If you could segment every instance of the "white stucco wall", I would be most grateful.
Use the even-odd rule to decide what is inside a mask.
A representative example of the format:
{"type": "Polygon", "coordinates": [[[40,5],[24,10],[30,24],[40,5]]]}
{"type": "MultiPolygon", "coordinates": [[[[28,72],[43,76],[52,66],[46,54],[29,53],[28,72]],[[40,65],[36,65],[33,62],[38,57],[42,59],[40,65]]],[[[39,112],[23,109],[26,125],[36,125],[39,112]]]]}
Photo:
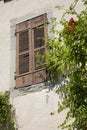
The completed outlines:
{"type": "Polygon", "coordinates": [[[58,95],[53,91],[48,92],[48,89],[45,89],[40,92],[31,93],[23,96],[18,96],[18,97],[14,99],[14,106],[16,109],[16,115],[19,126],[19,130],[62,130],[56,127],[58,127],[58,126],[63,120],[65,116],[65,111],[58,115],[57,111],[58,103],[58,95]],[[54,113],[54,115],[51,115],[51,113],[54,113]]]}
{"type": "MultiPolygon", "coordinates": [[[[43,13],[47,13],[48,14],[48,18],[55,16],[56,16],[59,21],[60,19],[63,11],[58,11],[55,7],[57,4],[62,5],[64,5],[66,9],[67,8],[73,0],[43,0],[14,0],[12,1],[4,4],[2,0],[0,3],[0,91],[4,91],[9,90],[11,91],[11,101],[16,111],[16,116],[19,127],[19,130],[57,130],[57,127],[63,119],[65,115],[65,112],[61,113],[62,114],[57,114],[57,109],[58,101],[60,100],[58,95],[54,92],[56,90],[48,91],[48,89],[44,89],[39,91],[26,93],[26,92],[17,90],[14,90],[15,84],[14,76],[16,66],[15,68],[16,61],[15,63],[16,53],[16,46],[15,31],[15,27],[16,23],[18,23],[34,17],[39,15],[43,13]],[[50,115],[51,112],[54,112],[54,115],[50,115]]],[[[80,0],[78,7],[77,8],[79,12],[79,7],[82,8],[82,5],[80,0]]],[[[58,128],[58,130],[62,130],[60,129],[58,128]]],[[[60,26],[57,27],[60,28],[60,26]]]]}

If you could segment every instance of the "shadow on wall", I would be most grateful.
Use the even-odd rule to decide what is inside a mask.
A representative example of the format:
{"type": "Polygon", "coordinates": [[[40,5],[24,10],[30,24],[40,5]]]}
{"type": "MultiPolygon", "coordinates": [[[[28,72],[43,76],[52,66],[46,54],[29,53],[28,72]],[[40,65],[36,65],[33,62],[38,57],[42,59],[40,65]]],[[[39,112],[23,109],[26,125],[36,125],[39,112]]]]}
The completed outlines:
{"type": "Polygon", "coordinates": [[[4,3],[9,2],[14,0],[0,0],[0,1],[4,1],[4,3]]]}

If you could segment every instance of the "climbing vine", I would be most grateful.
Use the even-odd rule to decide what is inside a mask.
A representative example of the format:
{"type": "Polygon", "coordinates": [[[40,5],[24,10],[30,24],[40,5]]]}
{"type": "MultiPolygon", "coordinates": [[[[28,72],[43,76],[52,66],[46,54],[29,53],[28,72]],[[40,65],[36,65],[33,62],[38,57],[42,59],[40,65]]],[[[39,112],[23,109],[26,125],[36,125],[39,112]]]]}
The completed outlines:
{"type": "Polygon", "coordinates": [[[0,130],[15,130],[14,125],[13,114],[12,107],[9,101],[9,93],[8,92],[2,93],[0,91],[0,130]]]}
{"type": "MultiPolygon", "coordinates": [[[[74,0],[74,3],[71,4],[68,10],[63,9],[65,10],[65,11],[60,21],[61,26],[62,24],[63,29],[59,31],[57,30],[56,29],[57,23],[58,25],[56,18],[52,18],[52,21],[53,25],[51,31],[54,35],[54,37],[48,37],[48,53],[46,58],[47,60],[47,68],[50,73],[51,76],[50,76],[52,80],[54,80],[58,78],[60,74],[64,75],[62,77],[64,81],[68,75],[69,76],[69,80],[68,84],[64,87],[60,88],[58,88],[57,93],[64,93],[64,100],[61,102],[59,107],[58,108],[58,112],[60,112],[65,109],[68,108],[69,108],[68,112],[67,113],[66,118],[62,124],[59,126],[63,129],[72,130],[87,130],[87,0],[85,0],[84,5],[84,9],[78,14],[76,10],[76,6],[78,5],[79,0],[74,0]],[[66,18],[67,14],[70,17],[72,17],[67,20],[66,18]],[[71,123],[68,122],[71,120],[71,123]]],[[[58,9],[62,8],[62,6],[57,6],[58,9]]]]}

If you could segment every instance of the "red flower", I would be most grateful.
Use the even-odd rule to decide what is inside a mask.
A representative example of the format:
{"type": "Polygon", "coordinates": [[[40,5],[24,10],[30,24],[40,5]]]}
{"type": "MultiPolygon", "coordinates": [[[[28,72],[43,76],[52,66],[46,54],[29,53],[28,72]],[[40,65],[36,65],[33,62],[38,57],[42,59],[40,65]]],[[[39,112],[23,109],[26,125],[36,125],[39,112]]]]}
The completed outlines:
{"type": "Polygon", "coordinates": [[[72,31],[73,31],[75,23],[75,22],[73,18],[71,18],[68,23],[67,31],[69,35],[72,31]]]}

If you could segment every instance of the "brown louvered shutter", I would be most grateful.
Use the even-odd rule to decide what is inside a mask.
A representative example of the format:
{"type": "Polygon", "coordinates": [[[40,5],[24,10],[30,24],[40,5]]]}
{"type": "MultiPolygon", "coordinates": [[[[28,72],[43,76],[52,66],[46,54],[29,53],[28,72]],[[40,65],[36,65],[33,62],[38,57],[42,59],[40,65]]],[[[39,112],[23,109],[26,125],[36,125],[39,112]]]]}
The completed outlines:
{"type": "Polygon", "coordinates": [[[31,74],[32,76],[31,71],[31,62],[30,64],[31,53],[30,55],[31,50],[30,45],[31,41],[30,34],[30,22],[23,22],[25,23],[18,24],[17,27],[17,33],[16,31],[17,39],[17,51],[16,55],[17,59],[16,62],[17,60],[16,71],[16,85],[17,89],[19,87],[27,86],[32,84],[32,80],[31,76],[32,78],[31,74]]]}
{"type": "Polygon", "coordinates": [[[33,25],[32,24],[33,28],[32,30],[33,34],[32,32],[33,36],[33,43],[34,45],[33,50],[34,56],[33,69],[34,67],[33,74],[33,84],[44,82],[46,79],[46,74],[44,66],[44,62],[45,62],[44,56],[46,48],[46,37],[47,33],[46,35],[47,30],[46,23],[46,14],[41,16],[40,16],[35,19],[32,21],[33,25]]]}
{"type": "Polygon", "coordinates": [[[45,25],[46,21],[46,14],[42,15],[32,19],[19,24],[17,24],[16,29],[16,62],[17,62],[16,67],[16,88],[21,87],[22,87],[38,83],[44,82],[46,79],[46,74],[44,66],[44,62],[45,62],[44,56],[46,49],[46,35],[47,29],[45,25]]]}

